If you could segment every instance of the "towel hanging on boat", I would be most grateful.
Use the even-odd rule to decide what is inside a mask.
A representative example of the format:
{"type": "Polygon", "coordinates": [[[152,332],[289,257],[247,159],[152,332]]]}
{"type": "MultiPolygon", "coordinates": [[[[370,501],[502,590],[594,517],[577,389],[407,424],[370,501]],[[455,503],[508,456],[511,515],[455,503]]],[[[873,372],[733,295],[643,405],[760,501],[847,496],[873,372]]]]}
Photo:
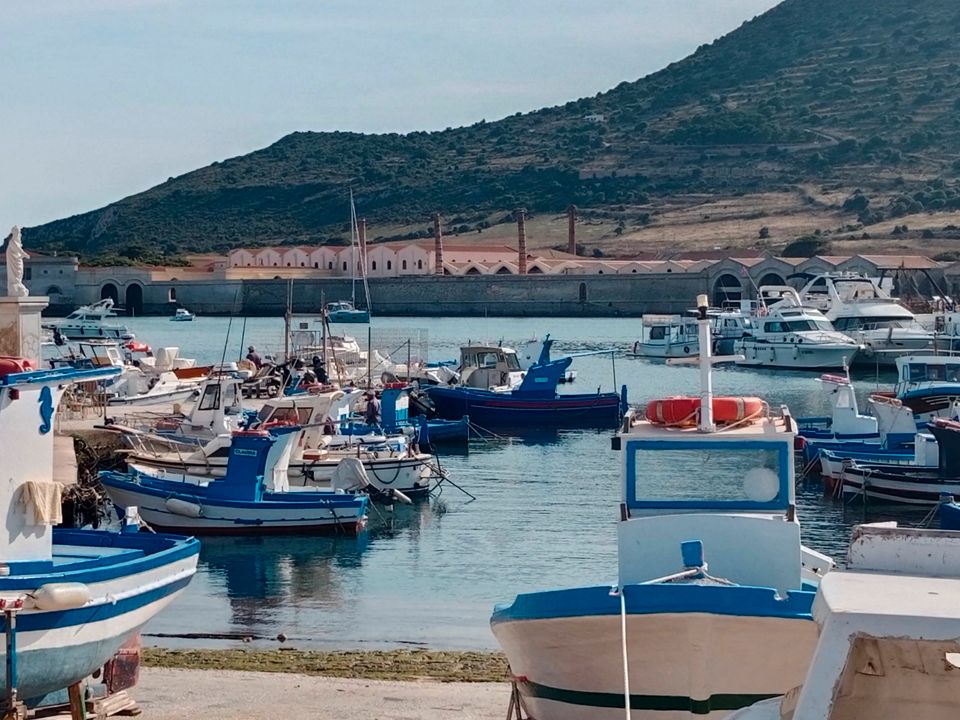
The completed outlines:
{"type": "Polygon", "coordinates": [[[49,481],[39,481],[32,480],[22,483],[20,501],[28,513],[32,509],[34,525],[56,525],[62,523],[61,500],[63,487],[60,483],[49,481]]]}

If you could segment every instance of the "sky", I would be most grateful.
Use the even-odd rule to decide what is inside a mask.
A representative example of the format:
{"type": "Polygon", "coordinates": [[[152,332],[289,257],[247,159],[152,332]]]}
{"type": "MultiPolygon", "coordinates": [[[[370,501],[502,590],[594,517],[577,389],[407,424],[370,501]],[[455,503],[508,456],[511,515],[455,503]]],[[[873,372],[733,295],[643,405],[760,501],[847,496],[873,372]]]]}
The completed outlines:
{"type": "Polygon", "coordinates": [[[91,210],[210,163],[257,150],[294,131],[408,132],[466,125],[589,96],[656,71],[777,4],[777,0],[0,0],[0,236],[11,224],[29,226],[91,210]]]}

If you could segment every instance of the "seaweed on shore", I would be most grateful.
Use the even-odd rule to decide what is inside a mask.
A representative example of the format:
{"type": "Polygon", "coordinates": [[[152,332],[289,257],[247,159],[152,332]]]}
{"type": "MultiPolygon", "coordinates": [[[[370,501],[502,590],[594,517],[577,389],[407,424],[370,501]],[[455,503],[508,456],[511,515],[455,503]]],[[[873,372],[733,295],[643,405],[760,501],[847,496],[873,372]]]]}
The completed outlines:
{"type": "Polygon", "coordinates": [[[291,673],[333,677],[401,681],[432,680],[444,682],[503,682],[509,680],[509,671],[505,655],[493,652],[418,650],[356,651],[321,651],[289,649],[275,650],[226,649],[220,650],[176,650],[160,648],[143,648],[143,662],[146,667],[291,673]]]}

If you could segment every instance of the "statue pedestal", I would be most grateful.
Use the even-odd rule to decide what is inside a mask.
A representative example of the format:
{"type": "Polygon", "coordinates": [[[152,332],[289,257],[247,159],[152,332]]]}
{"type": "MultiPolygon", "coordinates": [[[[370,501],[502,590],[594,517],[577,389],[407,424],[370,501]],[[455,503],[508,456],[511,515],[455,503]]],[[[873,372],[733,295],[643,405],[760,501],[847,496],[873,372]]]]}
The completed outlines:
{"type": "Polygon", "coordinates": [[[0,297],[0,355],[21,357],[33,360],[39,369],[41,354],[41,313],[48,305],[48,298],[44,296],[10,297],[0,297]]]}

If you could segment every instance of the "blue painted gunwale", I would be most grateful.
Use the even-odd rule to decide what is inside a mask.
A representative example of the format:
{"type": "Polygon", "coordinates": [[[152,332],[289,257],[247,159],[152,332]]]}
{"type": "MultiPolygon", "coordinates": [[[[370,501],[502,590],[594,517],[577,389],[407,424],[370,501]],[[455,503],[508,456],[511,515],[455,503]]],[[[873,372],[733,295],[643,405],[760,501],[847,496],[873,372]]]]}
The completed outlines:
{"type": "Polygon", "coordinates": [[[145,572],[199,554],[200,544],[196,538],[165,534],[124,534],[94,530],[55,529],[53,533],[54,548],[62,553],[72,547],[109,547],[139,550],[142,554],[123,553],[115,556],[107,555],[87,557],[70,564],[50,562],[31,563],[25,567],[26,572],[17,572],[17,563],[10,563],[11,575],[0,577],[0,592],[23,590],[34,590],[40,585],[53,582],[97,583],[145,572]]]}
{"type": "MultiPolygon", "coordinates": [[[[766,587],[678,584],[658,584],[646,585],[632,584],[625,587],[626,608],[628,615],[702,613],[732,616],[812,620],[811,609],[816,592],[808,590],[792,590],[784,597],[779,597],[775,589],[766,587]]],[[[611,585],[565,589],[519,594],[512,603],[497,605],[491,618],[491,625],[517,621],[620,615],[620,597],[611,594],[611,585]]]]}
{"type": "Polygon", "coordinates": [[[792,443],[784,437],[768,441],[754,440],[725,440],[721,442],[691,435],[690,439],[678,440],[629,439],[624,443],[625,461],[625,495],[627,507],[637,509],[713,510],[725,512],[746,511],[762,512],[766,511],[781,512],[789,509],[793,458],[792,443]],[[732,450],[768,450],[777,452],[779,486],[777,496],[774,500],[767,502],[743,500],[638,500],[636,492],[637,469],[636,456],[637,451],[687,450],[708,450],[721,448],[732,450]]]}
{"type": "Polygon", "coordinates": [[[97,380],[115,376],[121,374],[121,368],[109,367],[86,369],[78,369],[69,366],[46,370],[39,370],[16,373],[10,373],[0,378],[0,386],[13,387],[17,385],[26,385],[42,383],[59,384],[82,382],[89,380],[97,380]]]}
{"type": "Polygon", "coordinates": [[[139,493],[147,496],[165,499],[173,497],[201,502],[212,507],[244,508],[301,509],[305,507],[324,508],[358,508],[365,509],[368,499],[363,495],[358,495],[318,492],[263,493],[263,499],[258,501],[234,500],[218,498],[208,499],[205,492],[206,488],[178,481],[171,481],[142,474],[131,476],[114,472],[101,472],[99,477],[102,484],[108,486],[139,493]]]}

